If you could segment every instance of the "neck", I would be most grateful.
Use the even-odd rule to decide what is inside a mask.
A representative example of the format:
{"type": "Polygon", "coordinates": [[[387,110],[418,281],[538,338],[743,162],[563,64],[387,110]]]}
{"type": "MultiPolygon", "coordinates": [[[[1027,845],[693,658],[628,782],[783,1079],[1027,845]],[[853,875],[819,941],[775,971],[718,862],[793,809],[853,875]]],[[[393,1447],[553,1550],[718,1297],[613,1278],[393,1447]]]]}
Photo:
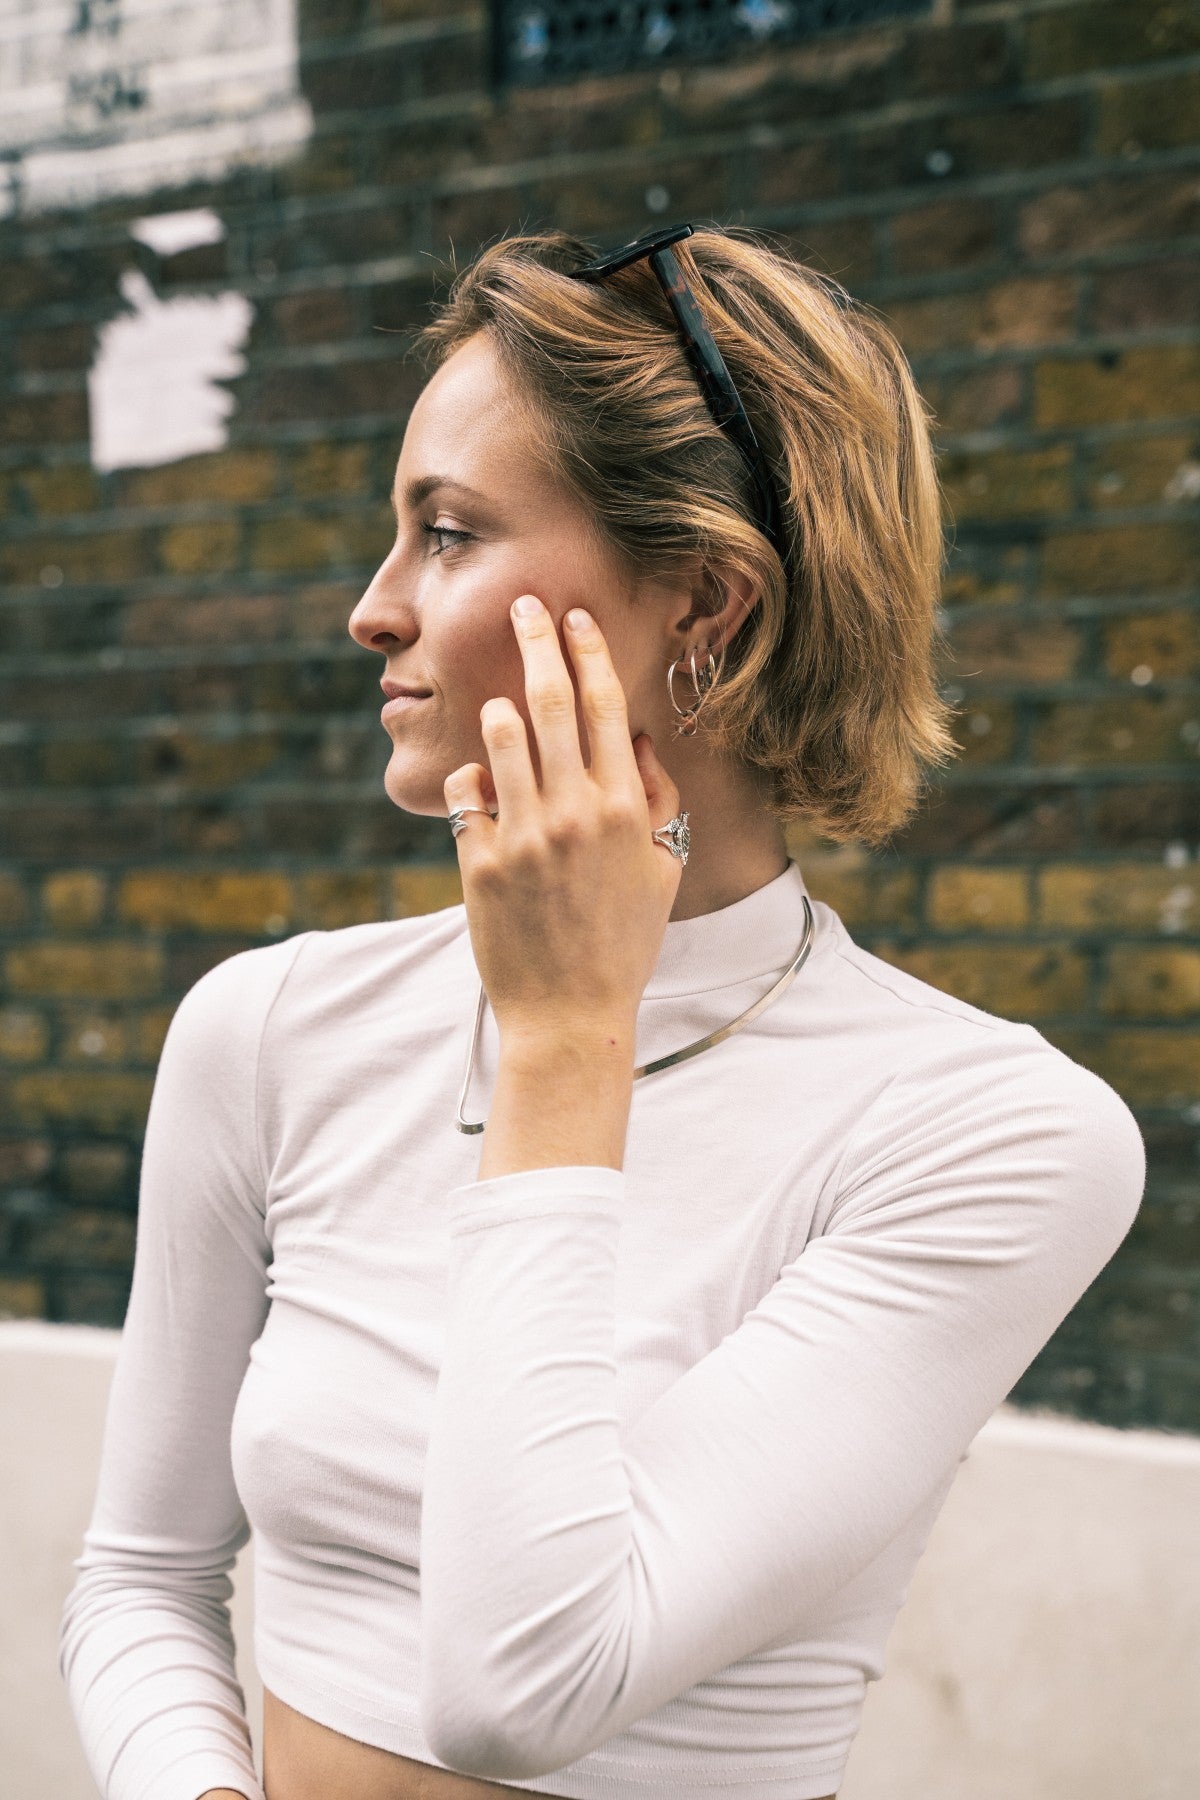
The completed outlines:
{"type": "Polygon", "coordinates": [[[783,828],[766,806],[761,786],[743,765],[727,763],[695,740],[671,740],[659,749],[660,759],[681,791],[680,809],[690,814],[691,845],[670,919],[674,921],[696,917],[736,903],[785,872],[789,859],[783,828]]]}

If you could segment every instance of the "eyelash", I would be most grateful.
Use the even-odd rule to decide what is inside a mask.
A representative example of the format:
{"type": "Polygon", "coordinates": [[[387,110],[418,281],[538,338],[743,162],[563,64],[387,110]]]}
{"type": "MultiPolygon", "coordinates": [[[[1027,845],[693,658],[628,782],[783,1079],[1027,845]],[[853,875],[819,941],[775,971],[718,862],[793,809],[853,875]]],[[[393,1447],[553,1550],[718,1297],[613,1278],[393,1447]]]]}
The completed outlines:
{"type": "MultiPolygon", "coordinates": [[[[426,534],[440,538],[448,538],[460,542],[467,541],[472,534],[465,532],[422,522],[422,529],[426,534]]],[[[442,544],[434,550],[434,554],[439,556],[444,553],[446,546],[442,544]]]]}

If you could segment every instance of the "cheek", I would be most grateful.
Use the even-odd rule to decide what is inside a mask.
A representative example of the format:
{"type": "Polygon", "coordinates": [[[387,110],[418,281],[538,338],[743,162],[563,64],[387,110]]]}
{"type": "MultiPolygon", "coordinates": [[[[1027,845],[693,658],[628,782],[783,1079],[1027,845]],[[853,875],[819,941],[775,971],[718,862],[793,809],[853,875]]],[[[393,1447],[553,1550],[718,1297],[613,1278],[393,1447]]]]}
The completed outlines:
{"type": "Polygon", "coordinates": [[[505,693],[517,700],[523,691],[523,662],[509,612],[511,596],[505,593],[464,593],[457,603],[444,607],[432,631],[427,620],[424,634],[431,645],[430,675],[436,679],[449,706],[477,726],[479,709],[487,698],[505,693]]]}

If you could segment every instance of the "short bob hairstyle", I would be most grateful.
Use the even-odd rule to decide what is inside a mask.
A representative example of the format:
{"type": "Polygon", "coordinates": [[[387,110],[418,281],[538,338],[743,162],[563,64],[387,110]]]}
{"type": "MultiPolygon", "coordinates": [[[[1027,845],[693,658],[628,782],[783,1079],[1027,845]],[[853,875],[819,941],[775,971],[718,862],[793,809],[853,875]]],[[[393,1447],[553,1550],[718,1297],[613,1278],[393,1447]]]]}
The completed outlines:
{"type": "Polygon", "coordinates": [[[908,819],[922,797],[923,766],[946,762],[957,750],[935,680],[934,657],[944,646],[937,618],[944,554],[930,416],[900,347],[885,323],[833,281],[771,246],[758,231],[708,226],[673,247],[734,380],[780,495],[793,578],[754,521],[752,489],[738,452],[707,407],[659,282],[644,259],[595,284],[564,278],[598,253],[593,245],[562,231],[515,235],[492,244],[459,274],[412,346],[428,371],[479,330],[486,332],[547,470],[582,502],[603,544],[629,576],[657,580],[734,571],[750,576],[758,601],[728,646],[722,676],[700,714],[712,745],[756,770],[764,798],[781,824],[803,821],[825,838],[877,845],[908,819]]]}

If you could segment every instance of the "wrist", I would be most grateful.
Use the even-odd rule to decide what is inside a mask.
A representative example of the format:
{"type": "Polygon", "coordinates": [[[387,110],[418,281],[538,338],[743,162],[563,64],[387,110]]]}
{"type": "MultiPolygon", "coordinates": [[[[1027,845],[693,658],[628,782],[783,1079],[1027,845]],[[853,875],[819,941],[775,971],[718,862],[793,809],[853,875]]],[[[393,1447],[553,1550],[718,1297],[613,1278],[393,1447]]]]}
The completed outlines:
{"type": "Polygon", "coordinates": [[[499,1053],[502,1060],[518,1066],[559,1068],[594,1064],[619,1068],[628,1062],[632,1068],[636,1038],[636,1015],[625,1017],[613,1014],[586,1016],[577,1013],[560,1019],[545,1017],[499,1024],[499,1053]]]}
{"type": "Polygon", "coordinates": [[[511,1028],[502,1034],[496,1079],[479,1170],[479,1179],[538,1167],[592,1164],[621,1168],[633,1085],[634,1033],[631,1021],[574,1020],[568,1027],[511,1028]]]}

